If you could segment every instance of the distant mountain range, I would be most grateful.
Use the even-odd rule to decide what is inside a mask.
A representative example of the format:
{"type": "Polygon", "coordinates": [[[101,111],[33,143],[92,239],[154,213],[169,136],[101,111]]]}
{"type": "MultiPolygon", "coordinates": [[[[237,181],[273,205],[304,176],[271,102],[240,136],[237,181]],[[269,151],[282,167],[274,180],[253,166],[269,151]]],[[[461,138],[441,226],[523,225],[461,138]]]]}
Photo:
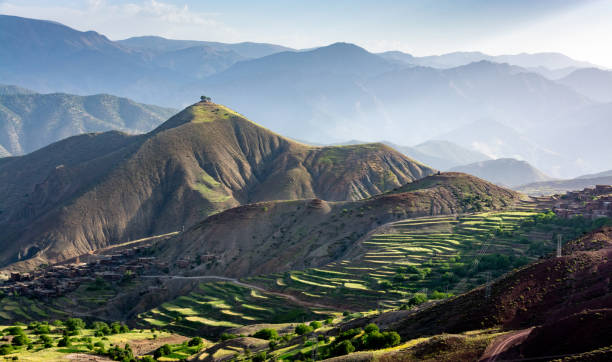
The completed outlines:
{"type": "Polygon", "coordinates": [[[291,141],[255,124],[228,108],[212,103],[201,102],[187,108],[147,134],[131,136],[115,131],[71,137],[24,156],[0,159],[0,241],[3,247],[0,251],[0,267],[17,261],[23,266],[32,266],[61,260],[121,241],[178,230],[219,211],[243,204],[269,200],[320,198],[332,201],[364,199],[397,188],[411,181],[433,174],[434,170],[417,162],[382,144],[328,147],[314,147],[291,141]]]}
{"type": "Polygon", "coordinates": [[[484,60],[499,63],[506,63],[533,70],[538,73],[538,68],[549,72],[560,71],[571,71],[580,68],[596,67],[591,63],[582,61],[578,61],[559,53],[538,53],[532,54],[524,53],[518,54],[493,56],[485,54],[481,52],[457,52],[439,55],[416,57],[409,54],[397,51],[390,51],[379,54],[384,58],[401,61],[407,64],[439,68],[451,68],[466,65],[473,62],[478,62],[484,60]]]}
{"type": "Polygon", "coordinates": [[[0,86],[0,156],[17,155],[25,154],[67,137],[84,133],[109,131],[114,130],[130,133],[142,133],[150,131],[176,112],[176,110],[149,105],[140,104],[125,98],[121,98],[109,95],[79,96],[59,93],[51,94],[38,94],[32,91],[13,86],[0,86]]]}
{"type": "MultiPolygon", "coordinates": [[[[154,37],[137,37],[114,42],[94,31],[80,32],[57,23],[9,16],[0,16],[0,82],[25,87],[41,92],[65,92],[75,94],[109,93],[152,104],[175,107],[187,106],[204,94],[243,113],[275,131],[296,139],[307,139],[320,143],[333,143],[348,139],[384,140],[401,145],[412,145],[435,139],[447,140],[494,158],[516,158],[526,160],[553,177],[571,177],[610,168],[607,157],[589,158],[594,152],[589,151],[579,155],[562,140],[596,128],[599,137],[607,128],[596,108],[603,111],[604,120],[608,113],[602,101],[610,101],[610,72],[556,53],[547,53],[492,56],[476,52],[453,53],[426,57],[416,57],[398,52],[374,54],[352,44],[341,43],[300,51],[272,44],[247,43],[227,44],[212,42],[176,40],[154,37]],[[496,133],[496,139],[504,135],[501,146],[481,137],[470,142],[444,137],[461,130],[474,130],[474,122],[485,119],[499,124],[510,133],[496,133]],[[563,126],[556,125],[555,120],[563,120],[563,126]]],[[[600,155],[612,154],[611,150],[601,145],[600,155]]]]}
{"type": "Polygon", "coordinates": [[[483,161],[452,168],[451,171],[468,173],[496,184],[508,187],[515,187],[524,184],[551,180],[551,178],[535,168],[527,162],[509,158],[498,159],[483,161]]]}

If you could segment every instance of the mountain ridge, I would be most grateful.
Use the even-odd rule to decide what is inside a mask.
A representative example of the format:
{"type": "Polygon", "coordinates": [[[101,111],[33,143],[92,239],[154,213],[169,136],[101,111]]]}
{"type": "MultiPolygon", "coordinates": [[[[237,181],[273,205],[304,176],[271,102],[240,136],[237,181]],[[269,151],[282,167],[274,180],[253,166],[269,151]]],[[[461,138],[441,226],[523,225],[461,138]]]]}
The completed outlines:
{"type": "Polygon", "coordinates": [[[117,132],[77,136],[55,143],[29,155],[11,158],[0,164],[0,224],[4,230],[0,236],[7,247],[0,254],[0,261],[5,266],[12,262],[22,261],[25,266],[48,261],[57,261],[117,242],[177,230],[201,220],[204,216],[241,204],[268,200],[318,197],[330,200],[353,200],[371,196],[433,173],[433,169],[409,159],[389,147],[377,144],[341,147],[311,147],[291,141],[259,126],[227,108],[210,103],[201,102],[185,109],[146,135],[130,136],[117,132]]]}

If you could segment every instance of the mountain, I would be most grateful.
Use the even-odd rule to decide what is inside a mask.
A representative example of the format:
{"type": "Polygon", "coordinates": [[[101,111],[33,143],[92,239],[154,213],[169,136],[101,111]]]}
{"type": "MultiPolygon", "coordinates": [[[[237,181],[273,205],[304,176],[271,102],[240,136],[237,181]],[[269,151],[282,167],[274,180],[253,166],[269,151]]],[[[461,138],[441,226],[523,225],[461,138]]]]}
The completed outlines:
{"type": "Polygon", "coordinates": [[[416,57],[409,54],[397,51],[390,51],[379,54],[384,58],[398,60],[413,65],[417,65],[438,68],[451,68],[466,65],[473,62],[478,62],[484,60],[499,63],[505,63],[531,69],[543,68],[549,71],[567,68],[577,68],[594,67],[592,63],[578,61],[559,53],[535,53],[531,54],[525,53],[494,56],[488,55],[481,52],[456,52],[439,55],[416,57]]]}
{"type": "Polygon", "coordinates": [[[195,46],[193,47],[166,52],[153,56],[153,63],[160,67],[172,70],[185,76],[200,79],[226,69],[237,62],[246,59],[237,53],[231,50],[216,49],[208,46],[195,46]]]}
{"type": "Polygon", "coordinates": [[[515,190],[519,191],[528,195],[535,196],[559,194],[562,194],[568,191],[574,191],[581,190],[585,188],[591,188],[597,185],[612,185],[612,176],[604,174],[601,176],[596,176],[592,177],[588,176],[565,180],[549,181],[530,183],[515,188],[515,190]]]}
{"type": "Polygon", "coordinates": [[[447,170],[455,166],[463,165],[475,162],[488,160],[491,158],[480,152],[469,149],[458,145],[452,142],[441,140],[430,140],[412,147],[422,153],[427,155],[444,161],[444,164],[429,162],[424,158],[423,162],[438,169],[447,170]]]}
{"type": "Polygon", "coordinates": [[[176,110],[149,105],[140,104],[128,99],[107,95],[79,96],[59,93],[53,94],[39,94],[16,88],[3,87],[2,89],[12,89],[11,93],[7,91],[0,93],[0,146],[12,154],[17,155],[25,154],[67,137],[83,133],[117,130],[129,133],[142,133],[150,131],[176,112],[176,110]]]}
{"type": "Polygon", "coordinates": [[[555,118],[592,103],[585,97],[566,87],[517,67],[487,62],[481,62],[450,69],[402,66],[350,44],[339,43],[309,51],[279,53],[266,57],[240,62],[198,84],[197,89],[232,107],[242,109],[252,117],[264,120],[266,126],[294,138],[306,139],[326,143],[338,142],[339,135],[356,139],[385,139],[397,144],[418,143],[432,138],[434,127],[441,133],[470,123],[475,119],[487,117],[514,124],[519,128],[528,127],[545,119],[555,118]],[[276,101],[274,109],[266,106],[271,99],[276,101]]]}
{"type": "Polygon", "coordinates": [[[572,172],[575,168],[568,168],[572,163],[572,158],[540,145],[544,142],[536,142],[531,139],[534,133],[530,132],[529,137],[513,128],[492,119],[483,118],[446,133],[437,135],[437,139],[448,140],[470,149],[476,150],[492,158],[513,158],[527,161],[547,174],[557,177],[564,177],[563,172],[572,172]]]}
{"type": "Polygon", "coordinates": [[[558,80],[558,82],[565,85],[594,100],[601,102],[612,102],[612,71],[595,68],[587,68],[585,69],[578,69],[566,76],[558,80]]]}
{"type": "Polygon", "coordinates": [[[182,96],[176,94],[180,84],[190,80],[179,73],[151,64],[150,54],[125,47],[93,31],[81,32],[55,22],[0,15],[0,41],[3,45],[0,50],[0,83],[15,84],[42,92],[63,92],[75,94],[87,94],[108,93],[166,106],[180,104],[182,96]]]}
{"type": "MultiPolygon", "coordinates": [[[[415,146],[406,146],[398,145],[388,141],[380,141],[385,144],[399,151],[405,155],[424,164],[428,165],[436,169],[443,170],[447,170],[453,167],[484,160],[491,158],[481,153],[458,145],[448,141],[434,140],[430,140],[415,146]]],[[[337,143],[331,145],[353,145],[364,144],[368,142],[357,140],[351,140],[345,142],[337,143]]]]}
{"type": "Polygon", "coordinates": [[[0,85],[0,96],[8,95],[25,94],[33,94],[37,92],[35,92],[31,90],[12,85],[0,85]]]}
{"type": "Polygon", "coordinates": [[[353,200],[370,197],[431,174],[433,170],[406,157],[389,147],[379,144],[338,147],[313,147],[290,141],[259,126],[226,107],[207,102],[200,102],[185,109],[148,134],[131,136],[115,131],[71,137],[24,156],[0,159],[0,240],[4,247],[0,254],[0,264],[5,265],[22,260],[21,267],[57,261],[117,242],[174,231],[193,224],[210,214],[242,204],[268,200],[285,200],[316,197],[328,200],[353,200]]]}
{"type": "Polygon", "coordinates": [[[244,42],[232,44],[216,42],[203,41],[181,40],[168,39],[157,36],[143,36],[139,37],[133,37],[116,42],[130,48],[149,51],[156,53],[176,52],[177,51],[195,47],[206,47],[218,52],[232,52],[244,58],[258,58],[280,52],[295,50],[290,48],[274,44],[262,43],[244,42]]]}
{"type": "Polygon", "coordinates": [[[496,186],[472,176],[458,173],[442,173],[423,178],[383,194],[360,200],[331,202],[318,199],[287,201],[272,201],[239,206],[209,217],[177,237],[160,246],[160,257],[174,266],[177,260],[204,253],[221,256],[217,263],[210,265],[203,264],[189,271],[192,275],[218,275],[242,277],[320,266],[336,260],[342,260],[358,251],[357,241],[380,225],[393,221],[414,217],[462,213],[468,211],[470,206],[463,201],[469,197],[482,201],[483,210],[490,210],[510,205],[520,200],[520,195],[512,191],[496,186]]]}
{"type": "Polygon", "coordinates": [[[499,185],[503,185],[509,187],[515,187],[524,184],[551,180],[552,179],[535,168],[527,162],[509,158],[502,158],[498,159],[483,161],[456,167],[452,168],[451,171],[458,172],[463,172],[471,174],[499,185]]]}
{"type": "Polygon", "coordinates": [[[529,137],[542,147],[561,155],[567,160],[563,174],[557,175],[566,178],[573,178],[582,174],[595,173],[601,170],[609,169],[612,162],[612,148],[609,147],[608,136],[612,130],[612,124],[610,120],[612,113],[612,103],[599,103],[568,113],[561,117],[551,119],[538,125],[529,131],[529,137]],[[585,138],[589,141],[584,142],[585,138]]]}

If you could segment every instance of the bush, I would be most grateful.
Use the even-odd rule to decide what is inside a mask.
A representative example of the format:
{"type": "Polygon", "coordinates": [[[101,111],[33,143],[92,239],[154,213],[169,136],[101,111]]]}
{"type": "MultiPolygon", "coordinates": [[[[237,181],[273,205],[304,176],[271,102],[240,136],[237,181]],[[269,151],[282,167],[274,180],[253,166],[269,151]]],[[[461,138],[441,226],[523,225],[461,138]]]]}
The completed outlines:
{"type": "Polygon", "coordinates": [[[203,342],[202,338],[198,337],[195,337],[188,341],[188,346],[193,347],[199,346],[203,344],[203,342]]]}
{"type": "Polygon", "coordinates": [[[331,318],[327,318],[325,321],[325,324],[328,325],[332,324],[333,322],[333,318],[329,317],[331,318]]]}
{"type": "Polygon", "coordinates": [[[43,334],[39,336],[39,343],[44,344],[50,343],[52,342],[52,338],[45,334],[43,334]]]}
{"type": "Polygon", "coordinates": [[[265,351],[262,351],[256,354],[256,355],[252,357],[252,361],[255,362],[265,362],[267,358],[267,355],[265,351]]]}
{"type": "Polygon", "coordinates": [[[24,333],[24,332],[22,328],[17,326],[13,326],[6,329],[5,332],[8,335],[14,335],[12,336],[23,335],[24,333]]]}
{"type": "Polygon", "coordinates": [[[336,341],[348,340],[358,335],[362,332],[362,330],[358,328],[352,328],[354,329],[350,329],[341,333],[337,336],[336,341]]]}
{"type": "Polygon", "coordinates": [[[22,334],[15,336],[12,340],[12,344],[15,346],[21,346],[30,344],[31,342],[28,337],[24,334],[22,334]]]}
{"type": "Polygon", "coordinates": [[[98,348],[105,348],[105,344],[101,341],[99,341],[95,343],[94,346],[98,348]]]}
{"type": "Polygon", "coordinates": [[[0,346],[0,355],[5,355],[10,354],[13,350],[12,346],[11,346],[7,344],[3,344],[1,345],[0,346]]]}
{"type": "Polygon", "coordinates": [[[114,360],[121,361],[128,361],[133,360],[134,356],[130,346],[127,343],[124,348],[121,348],[117,346],[112,347],[106,352],[107,356],[114,360]]]}
{"type": "Polygon", "coordinates": [[[427,301],[427,297],[425,294],[421,293],[415,293],[408,301],[408,306],[410,307],[419,305],[427,301]]]}
{"type": "Polygon", "coordinates": [[[314,321],[310,323],[309,326],[313,328],[313,330],[315,330],[322,327],[322,323],[318,321],[314,321]]]}
{"type": "Polygon", "coordinates": [[[158,359],[164,356],[168,355],[172,353],[171,348],[168,344],[165,344],[156,350],[155,349],[154,356],[157,360],[158,359]]]}
{"type": "Polygon", "coordinates": [[[48,324],[39,324],[35,329],[34,333],[37,334],[45,334],[52,333],[48,324]]]}
{"type": "Polygon", "coordinates": [[[220,335],[221,342],[222,341],[237,338],[238,336],[234,334],[225,333],[225,332],[220,335]]]}
{"type": "Polygon", "coordinates": [[[67,347],[71,346],[71,341],[69,337],[68,336],[64,336],[63,338],[58,341],[57,346],[60,347],[67,347]]]}
{"type": "Polygon", "coordinates": [[[269,342],[268,346],[270,350],[274,350],[278,345],[278,342],[277,342],[273,340],[269,342]]]}
{"type": "Polygon", "coordinates": [[[299,335],[302,335],[307,334],[313,331],[313,328],[304,324],[299,324],[295,329],[295,333],[299,335]]]}
{"type": "Polygon", "coordinates": [[[276,330],[274,329],[269,328],[265,328],[256,332],[253,336],[253,337],[266,340],[277,339],[279,336],[276,330]]]}
{"type": "Polygon", "coordinates": [[[139,361],[144,362],[156,362],[154,358],[150,356],[142,356],[144,357],[140,357],[139,361]]]}
{"type": "Polygon", "coordinates": [[[367,325],[366,326],[364,329],[365,333],[370,334],[370,333],[379,331],[379,327],[375,324],[373,323],[371,323],[367,325]]]}
{"type": "Polygon", "coordinates": [[[355,351],[355,348],[352,343],[349,340],[345,340],[333,346],[331,353],[332,353],[332,356],[339,356],[346,355],[355,351]]]}
{"type": "Polygon", "coordinates": [[[68,318],[64,323],[68,331],[73,332],[79,331],[85,327],[85,324],[82,319],[78,318],[68,318]]]}

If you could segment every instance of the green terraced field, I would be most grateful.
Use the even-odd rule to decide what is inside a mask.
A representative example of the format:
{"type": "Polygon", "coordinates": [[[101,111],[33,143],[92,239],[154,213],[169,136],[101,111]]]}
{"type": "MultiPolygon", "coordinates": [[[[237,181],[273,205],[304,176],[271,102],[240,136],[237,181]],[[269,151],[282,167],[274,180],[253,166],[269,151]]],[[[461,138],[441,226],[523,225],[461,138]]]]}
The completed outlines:
{"type": "Polygon", "coordinates": [[[214,335],[224,329],[259,323],[282,323],[325,318],[327,312],[320,310],[310,310],[291,303],[283,297],[262,292],[228,282],[215,282],[213,283],[201,283],[197,290],[188,295],[177,298],[139,316],[143,325],[162,326],[191,335],[196,333],[206,335],[214,335]]]}
{"type": "MultiPolygon", "coordinates": [[[[418,292],[425,292],[432,298],[439,298],[448,296],[439,292],[458,294],[486,282],[486,273],[490,272],[495,277],[535,259],[540,255],[529,250],[533,242],[545,244],[548,249],[553,248],[553,234],[550,230],[538,231],[537,227],[525,226],[524,221],[533,218],[538,212],[525,209],[517,211],[491,212],[459,216],[430,217],[404,220],[388,225],[384,232],[378,233],[361,242],[359,255],[355,258],[348,258],[317,268],[263,277],[256,277],[244,279],[266,289],[290,294],[308,301],[345,307],[356,310],[395,308],[407,302],[409,297],[418,292]]],[[[554,230],[561,233],[565,231],[561,226],[554,230]]]]}
{"type": "Polygon", "coordinates": [[[430,299],[440,299],[467,291],[524,264],[554,250],[556,233],[564,235],[564,240],[595,227],[595,223],[574,224],[552,219],[545,214],[527,208],[517,211],[502,211],[450,216],[409,219],[385,225],[378,232],[359,242],[341,259],[320,267],[245,278],[242,282],[260,287],[267,293],[228,282],[213,282],[200,284],[200,290],[175,300],[140,316],[144,325],[164,326],[186,333],[208,331],[211,335],[227,328],[259,323],[299,322],[303,320],[322,319],[325,313],[348,311],[359,312],[397,308],[410,303],[416,293],[423,293],[430,299]],[[290,296],[297,299],[292,302],[285,297],[290,296]]]}

